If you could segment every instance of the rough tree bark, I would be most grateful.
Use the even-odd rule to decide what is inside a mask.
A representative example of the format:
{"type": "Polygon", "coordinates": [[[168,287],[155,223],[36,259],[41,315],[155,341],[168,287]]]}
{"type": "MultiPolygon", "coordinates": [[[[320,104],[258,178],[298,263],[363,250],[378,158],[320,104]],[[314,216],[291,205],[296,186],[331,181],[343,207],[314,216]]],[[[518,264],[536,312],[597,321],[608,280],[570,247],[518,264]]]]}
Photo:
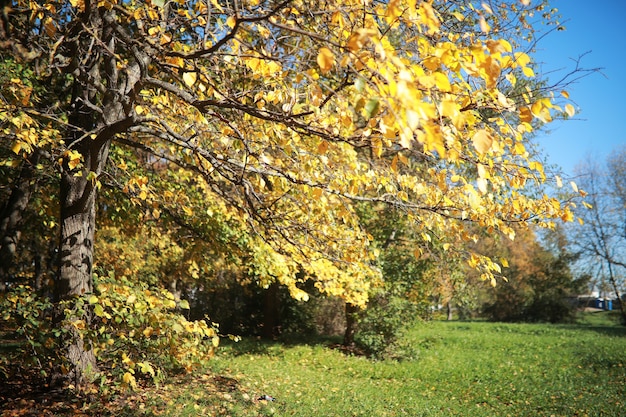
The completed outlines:
{"type": "MultiPolygon", "coordinates": [[[[83,176],[76,177],[67,169],[62,173],[61,188],[61,223],[59,271],[55,286],[55,298],[57,302],[71,299],[93,291],[92,267],[93,263],[93,248],[95,225],[95,211],[96,191],[94,185],[83,176]]],[[[72,366],[67,377],[77,387],[85,385],[97,370],[96,359],[92,349],[80,336],[77,328],[70,324],[65,327],[68,333],[64,346],[66,358],[72,366]]],[[[80,320],[88,327],[92,321],[89,312],[85,312],[81,317],[69,317],[69,321],[80,320]]],[[[106,153],[107,143],[95,155],[106,153]]],[[[85,149],[82,155],[96,162],[85,149]]]]}

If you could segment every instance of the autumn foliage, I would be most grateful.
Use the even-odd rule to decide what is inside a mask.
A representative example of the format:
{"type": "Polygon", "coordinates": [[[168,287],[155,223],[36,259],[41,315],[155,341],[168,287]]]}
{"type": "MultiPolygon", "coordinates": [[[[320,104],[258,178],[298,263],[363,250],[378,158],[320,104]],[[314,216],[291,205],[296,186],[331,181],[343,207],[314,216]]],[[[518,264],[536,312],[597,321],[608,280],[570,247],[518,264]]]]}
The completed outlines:
{"type": "MultiPolygon", "coordinates": [[[[524,38],[533,34],[524,17],[545,6],[513,1],[494,9],[485,4],[478,9],[459,1],[333,1],[321,3],[305,0],[224,2],[217,0],[136,1],[86,0],[31,2],[15,0],[9,28],[15,36],[2,38],[2,62],[20,64],[13,77],[3,78],[0,117],[3,140],[2,165],[17,179],[19,170],[35,164],[39,177],[53,177],[59,186],[48,198],[60,217],[50,226],[60,233],[58,271],[53,276],[55,303],[81,298],[93,307],[69,315],[69,321],[93,330],[115,305],[97,303],[106,287],[94,284],[96,213],[110,221],[164,229],[187,254],[181,256],[187,276],[196,277],[204,268],[198,260],[234,263],[245,272],[240,276],[266,287],[278,282],[300,301],[309,298],[301,283],[313,280],[316,291],[341,298],[352,305],[364,307],[373,288],[383,285],[377,248],[355,209],[355,203],[389,207],[401,213],[415,238],[413,256],[422,258],[437,240],[444,251],[454,251],[485,280],[494,283],[502,272],[501,261],[468,251],[462,243],[479,239],[467,223],[515,238],[514,224],[550,227],[555,220],[573,220],[570,202],[525,190],[548,181],[541,163],[534,159],[528,137],[535,128],[572,109],[565,94],[532,87],[534,72],[530,56],[521,49],[524,38]],[[29,163],[33,155],[40,155],[41,163],[29,163]]],[[[95,360],[75,329],[65,326],[72,336],[65,346],[78,384],[95,360]]],[[[212,327],[204,321],[200,332],[213,339],[212,327]]]]}

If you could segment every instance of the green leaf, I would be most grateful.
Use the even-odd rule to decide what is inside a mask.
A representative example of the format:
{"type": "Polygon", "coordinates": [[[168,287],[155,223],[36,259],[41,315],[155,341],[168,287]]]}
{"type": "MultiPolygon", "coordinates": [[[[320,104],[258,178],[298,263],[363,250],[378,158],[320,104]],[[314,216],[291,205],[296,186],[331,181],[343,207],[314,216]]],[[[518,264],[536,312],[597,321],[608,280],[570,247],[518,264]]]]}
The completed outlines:
{"type": "Polygon", "coordinates": [[[184,309],[185,309],[189,310],[190,308],[189,302],[186,300],[180,300],[179,303],[179,308],[184,309]]]}
{"type": "Polygon", "coordinates": [[[360,77],[355,81],[355,88],[358,92],[362,92],[363,91],[365,86],[365,82],[364,78],[360,77]]]}
{"type": "Polygon", "coordinates": [[[94,314],[99,317],[104,317],[105,315],[103,308],[100,304],[96,304],[94,308],[94,314]]]}
{"type": "Polygon", "coordinates": [[[379,109],[380,103],[378,99],[373,98],[373,99],[368,100],[364,107],[365,115],[368,119],[373,117],[377,114],[379,109]]]}

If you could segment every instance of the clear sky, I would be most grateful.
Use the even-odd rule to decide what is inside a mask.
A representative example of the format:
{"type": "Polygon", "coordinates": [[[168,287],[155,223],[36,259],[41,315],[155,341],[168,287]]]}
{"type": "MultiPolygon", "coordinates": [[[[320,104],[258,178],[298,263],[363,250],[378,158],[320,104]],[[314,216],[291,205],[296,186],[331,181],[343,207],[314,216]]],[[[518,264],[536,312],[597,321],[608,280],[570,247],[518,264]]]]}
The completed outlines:
{"type": "Polygon", "coordinates": [[[553,82],[576,67],[575,59],[584,54],[579,65],[584,68],[602,68],[600,72],[590,74],[567,88],[578,112],[574,118],[564,122],[555,122],[548,125],[549,132],[540,135],[537,139],[549,162],[561,166],[566,174],[573,175],[575,166],[590,156],[603,163],[612,150],[626,144],[626,0],[551,0],[551,5],[559,10],[566,31],[553,31],[539,43],[537,52],[534,56],[544,74],[550,73],[548,77],[553,82]]]}

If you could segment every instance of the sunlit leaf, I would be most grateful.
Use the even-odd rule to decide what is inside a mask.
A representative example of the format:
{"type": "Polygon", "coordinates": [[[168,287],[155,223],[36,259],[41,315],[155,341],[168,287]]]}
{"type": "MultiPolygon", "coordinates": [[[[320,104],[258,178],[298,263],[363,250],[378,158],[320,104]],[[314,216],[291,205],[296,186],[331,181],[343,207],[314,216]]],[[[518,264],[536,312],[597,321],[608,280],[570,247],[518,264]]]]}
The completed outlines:
{"type": "Polygon", "coordinates": [[[130,372],[126,372],[123,376],[122,379],[123,383],[129,386],[133,389],[136,389],[137,387],[136,379],[135,378],[130,372]]]}
{"type": "Polygon", "coordinates": [[[197,74],[194,72],[185,72],[182,77],[184,82],[188,87],[192,87],[195,83],[197,79],[197,74]]]}
{"type": "Polygon", "coordinates": [[[331,50],[325,47],[321,47],[319,51],[317,57],[317,62],[322,73],[327,73],[331,70],[335,63],[335,59],[334,55],[331,50]]]}
{"type": "Polygon", "coordinates": [[[476,149],[480,154],[484,154],[488,152],[491,148],[493,141],[493,137],[485,130],[483,129],[478,131],[473,135],[472,140],[473,144],[476,149]]]}
{"type": "Polygon", "coordinates": [[[489,33],[491,29],[490,25],[487,22],[485,18],[481,16],[479,20],[479,24],[480,28],[483,33],[489,33]]]}

